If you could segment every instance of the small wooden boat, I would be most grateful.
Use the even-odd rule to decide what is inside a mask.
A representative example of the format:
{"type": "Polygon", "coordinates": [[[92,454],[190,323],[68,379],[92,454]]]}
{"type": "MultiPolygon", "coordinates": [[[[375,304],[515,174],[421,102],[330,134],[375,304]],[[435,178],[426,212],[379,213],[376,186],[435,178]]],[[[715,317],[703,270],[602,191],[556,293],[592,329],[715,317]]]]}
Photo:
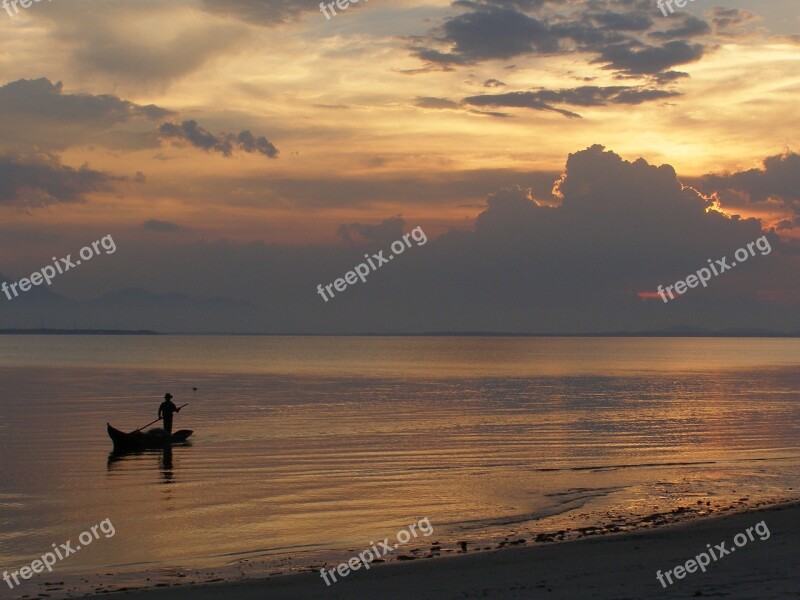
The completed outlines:
{"type": "Polygon", "coordinates": [[[114,446],[113,453],[118,453],[135,452],[150,449],[162,449],[171,445],[185,442],[192,434],[193,430],[180,430],[175,432],[168,438],[161,429],[152,430],[147,432],[136,431],[131,433],[126,433],[114,428],[109,424],[107,424],[108,434],[112,441],[114,446]]]}

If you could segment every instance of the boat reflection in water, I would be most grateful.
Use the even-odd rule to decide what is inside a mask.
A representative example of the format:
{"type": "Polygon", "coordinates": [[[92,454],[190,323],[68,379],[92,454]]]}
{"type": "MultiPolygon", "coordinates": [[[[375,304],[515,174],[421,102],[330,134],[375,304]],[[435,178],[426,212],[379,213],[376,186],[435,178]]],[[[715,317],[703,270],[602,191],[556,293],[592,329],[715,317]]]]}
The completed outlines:
{"type": "MultiPolygon", "coordinates": [[[[107,468],[109,472],[122,472],[126,463],[130,465],[141,466],[141,461],[148,459],[145,457],[158,457],[158,466],[162,479],[161,483],[169,484],[173,482],[174,476],[173,445],[169,445],[159,449],[149,449],[127,452],[112,452],[108,454],[107,468]]],[[[189,441],[174,445],[184,448],[193,446],[189,441]]],[[[135,470],[135,466],[131,470],[135,470]]]]}

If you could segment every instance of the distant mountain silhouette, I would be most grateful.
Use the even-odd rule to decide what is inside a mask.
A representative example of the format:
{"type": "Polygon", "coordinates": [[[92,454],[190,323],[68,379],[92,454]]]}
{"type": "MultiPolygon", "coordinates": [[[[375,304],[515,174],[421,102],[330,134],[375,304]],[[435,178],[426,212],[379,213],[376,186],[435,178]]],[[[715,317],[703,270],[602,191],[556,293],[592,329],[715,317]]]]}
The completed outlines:
{"type": "MultiPolygon", "coordinates": [[[[34,286],[27,292],[18,291],[18,296],[14,296],[13,291],[9,291],[13,300],[9,300],[5,293],[0,292],[0,303],[5,303],[17,306],[24,304],[27,307],[37,306],[41,308],[52,308],[72,304],[73,301],[62,295],[51,291],[47,286],[34,286]]],[[[0,284],[6,282],[10,284],[18,280],[0,274],[0,284]]],[[[4,304],[0,305],[5,308],[4,304]]]]}
{"type": "MultiPolygon", "coordinates": [[[[74,300],[39,286],[10,300],[0,291],[0,329],[11,329],[90,330],[94,331],[103,330],[152,330],[168,332],[209,331],[208,323],[216,323],[231,331],[241,331],[241,323],[251,321],[255,330],[264,311],[246,302],[220,297],[205,298],[176,293],[156,293],[140,288],[131,288],[109,293],[89,300],[74,300]]],[[[0,275],[0,281],[14,281],[0,275]]]]}
{"type": "Polygon", "coordinates": [[[18,335],[158,335],[158,333],[150,330],[94,330],[72,329],[48,329],[0,329],[0,335],[5,335],[9,334],[18,335]]]}

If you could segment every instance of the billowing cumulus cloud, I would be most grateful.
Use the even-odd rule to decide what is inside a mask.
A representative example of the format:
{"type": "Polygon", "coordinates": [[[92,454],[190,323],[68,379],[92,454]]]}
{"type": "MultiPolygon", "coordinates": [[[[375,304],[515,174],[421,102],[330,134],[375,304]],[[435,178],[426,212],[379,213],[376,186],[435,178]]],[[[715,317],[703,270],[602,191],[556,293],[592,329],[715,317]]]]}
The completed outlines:
{"type": "MultiPolygon", "coordinates": [[[[196,324],[182,318],[180,328],[188,329],[308,333],[457,331],[584,332],[657,329],[682,324],[713,328],[751,326],[786,331],[800,331],[800,266],[788,246],[771,233],[764,233],[758,220],[729,217],[711,209],[711,201],[683,185],[671,165],[654,166],[642,159],[628,161],[598,145],[570,155],[557,186],[560,202],[552,207],[536,200],[542,193],[524,186],[509,186],[490,194],[471,230],[452,231],[413,248],[325,304],[315,291],[318,284],[329,283],[362,261],[365,250],[381,251],[406,228],[402,218],[394,217],[376,225],[349,223],[340,230],[346,243],[321,247],[284,246],[275,244],[199,243],[171,247],[169,252],[152,244],[119,258],[127,280],[148,281],[162,289],[176,281],[184,282],[183,294],[224,295],[258,308],[239,318],[222,308],[216,317],[205,314],[196,324]],[[706,264],[707,259],[727,256],[766,234],[773,252],[755,257],[668,304],[639,296],[683,278],[706,264]]],[[[125,326],[146,327],[163,322],[170,309],[150,299],[146,310],[131,311],[125,326]]],[[[104,323],[104,304],[92,304],[94,323],[104,323]]],[[[109,306],[107,313],[120,320],[120,312],[109,306]]]]}
{"type": "MultiPolygon", "coordinates": [[[[772,208],[776,202],[791,213],[800,214],[800,154],[789,151],[782,154],[765,158],[762,167],[739,172],[707,175],[699,179],[695,184],[700,189],[707,193],[716,192],[719,196],[723,207],[732,210],[749,207],[772,208]]],[[[794,224],[790,218],[782,223],[782,229],[790,229],[794,224]]]]}
{"type": "Polygon", "coordinates": [[[272,158],[277,158],[279,152],[276,147],[263,136],[257,138],[248,130],[243,130],[239,134],[227,133],[213,134],[203,128],[194,120],[186,120],[179,124],[167,122],[162,124],[158,130],[161,138],[180,144],[184,143],[209,152],[216,152],[228,157],[233,156],[234,150],[238,149],[247,153],[257,153],[272,158]]]}

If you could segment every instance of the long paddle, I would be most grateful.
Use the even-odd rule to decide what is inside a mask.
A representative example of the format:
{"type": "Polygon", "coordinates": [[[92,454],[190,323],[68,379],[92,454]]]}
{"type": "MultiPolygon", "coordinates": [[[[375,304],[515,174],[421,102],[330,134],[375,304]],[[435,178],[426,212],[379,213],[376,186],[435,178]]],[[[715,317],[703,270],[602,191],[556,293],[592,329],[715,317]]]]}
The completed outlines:
{"type": "MultiPolygon", "coordinates": [[[[161,417],[158,418],[144,426],[143,426],[133,432],[138,432],[147,427],[161,420],[163,418],[161,417]]],[[[188,403],[178,407],[178,411],[179,410],[188,405],[188,403]]]]}

